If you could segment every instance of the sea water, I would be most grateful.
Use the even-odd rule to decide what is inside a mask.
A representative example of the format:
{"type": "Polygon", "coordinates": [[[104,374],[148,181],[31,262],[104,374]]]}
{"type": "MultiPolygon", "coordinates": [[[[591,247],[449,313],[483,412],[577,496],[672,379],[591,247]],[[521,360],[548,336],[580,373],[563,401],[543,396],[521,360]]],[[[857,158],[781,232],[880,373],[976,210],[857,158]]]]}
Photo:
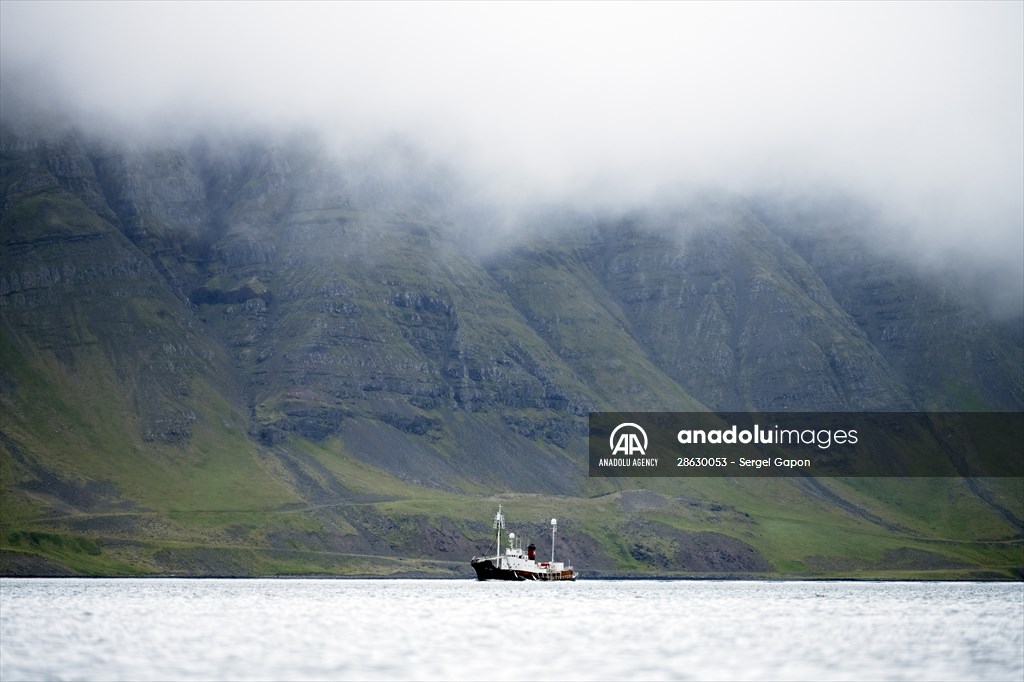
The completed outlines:
{"type": "Polygon", "coordinates": [[[28,680],[450,680],[740,680],[744,679],[823,680],[1020,680],[1024,679],[1024,583],[964,583],[737,581],[603,581],[582,579],[574,583],[517,583],[456,580],[219,579],[1,579],[0,584],[0,681],[28,680]]]}

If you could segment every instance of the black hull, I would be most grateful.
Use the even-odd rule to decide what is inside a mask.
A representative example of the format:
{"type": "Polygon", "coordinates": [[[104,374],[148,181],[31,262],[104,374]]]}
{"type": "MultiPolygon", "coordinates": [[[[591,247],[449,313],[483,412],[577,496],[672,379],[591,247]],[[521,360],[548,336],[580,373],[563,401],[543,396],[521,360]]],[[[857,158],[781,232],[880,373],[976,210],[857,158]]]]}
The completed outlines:
{"type": "Polygon", "coordinates": [[[491,560],[486,558],[478,558],[471,561],[471,565],[476,572],[477,579],[481,581],[492,580],[515,581],[574,581],[577,574],[569,569],[560,573],[537,573],[530,571],[517,571],[509,569],[498,569],[491,560]]]}
{"type": "Polygon", "coordinates": [[[526,579],[514,571],[507,569],[499,569],[488,559],[475,559],[470,562],[477,575],[477,579],[482,581],[489,580],[521,581],[526,579]]]}

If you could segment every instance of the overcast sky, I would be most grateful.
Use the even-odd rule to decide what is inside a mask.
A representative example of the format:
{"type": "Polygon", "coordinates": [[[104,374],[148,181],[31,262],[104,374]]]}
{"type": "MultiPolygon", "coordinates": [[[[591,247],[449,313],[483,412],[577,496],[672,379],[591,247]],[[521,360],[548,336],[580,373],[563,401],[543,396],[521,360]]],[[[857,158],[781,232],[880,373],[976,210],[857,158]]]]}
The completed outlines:
{"type": "Polygon", "coordinates": [[[743,191],[823,182],[847,188],[888,205],[897,219],[924,225],[942,243],[966,244],[986,258],[1024,262],[1024,2],[837,2],[471,3],[24,2],[0,1],[0,46],[4,75],[45,67],[66,103],[89,115],[128,125],[165,125],[171,120],[223,127],[258,123],[313,125],[335,142],[362,141],[389,134],[408,135],[495,186],[515,193],[641,201],[668,185],[709,183],[743,191]]]}

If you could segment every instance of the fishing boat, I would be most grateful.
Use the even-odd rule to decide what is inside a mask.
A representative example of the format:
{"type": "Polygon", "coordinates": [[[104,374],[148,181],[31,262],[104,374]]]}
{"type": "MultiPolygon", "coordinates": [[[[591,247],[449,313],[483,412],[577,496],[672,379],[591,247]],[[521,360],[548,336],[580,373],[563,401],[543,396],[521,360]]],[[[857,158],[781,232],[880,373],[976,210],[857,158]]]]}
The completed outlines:
{"type": "Polygon", "coordinates": [[[512,532],[508,532],[508,542],[503,553],[501,543],[505,527],[505,521],[500,504],[494,520],[495,538],[495,554],[488,556],[476,556],[471,559],[471,565],[475,570],[478,580],[537,581],[575,581],[579,575],[571,565],[554,561],[554,541],[557,525],[557,519],[551,518],[552,550],[550,561],[537,561],[535,544],[530,543],[524,552],[520,539],[512,532]]]}

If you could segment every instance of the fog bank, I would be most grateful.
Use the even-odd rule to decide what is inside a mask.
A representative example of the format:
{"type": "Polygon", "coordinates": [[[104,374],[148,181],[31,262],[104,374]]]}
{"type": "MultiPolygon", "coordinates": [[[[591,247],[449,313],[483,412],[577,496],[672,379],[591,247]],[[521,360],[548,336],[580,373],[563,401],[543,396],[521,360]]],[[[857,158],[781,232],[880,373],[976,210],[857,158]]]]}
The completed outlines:
{"type": "Polygon", "coordinates": [[[835,186],[881,208],[892,228],[904,231],[907,252],[930,260],[954,257],[993,274],[1019,305],[1024,284],[1024,2],[916,3],[178,3],[2,2],[0,6],[0,61],[5,101],[14,89],[92,129],[154,140],[200,131],[213,135],[246,129],[311,129],[339,150],[400,136],[455,167],[489,200],[510,206],[541,201],[614,208],[648,205],[706,187],[741,193],[799,194],[835,186]]]}

